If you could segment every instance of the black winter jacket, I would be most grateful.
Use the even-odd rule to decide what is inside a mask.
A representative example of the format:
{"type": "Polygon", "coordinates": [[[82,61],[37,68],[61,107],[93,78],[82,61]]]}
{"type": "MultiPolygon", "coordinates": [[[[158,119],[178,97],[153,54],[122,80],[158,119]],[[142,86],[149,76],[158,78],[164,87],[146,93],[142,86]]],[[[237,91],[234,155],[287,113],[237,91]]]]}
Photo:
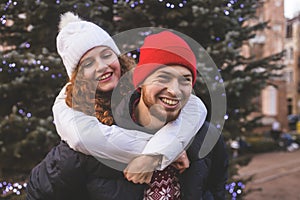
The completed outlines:
{"type": "MultiPolygon", "coordinates": [[[[47,155],[31,172],[29,182],[27,188],[27,200],[35,200],[39,199],[46,200],[66,200],[70,199],[81,200],[93,199],[104,200],[141,200],[143,197],[143,193],[145,185],[135,184],[126,180],[121,172],[108,167],[94,158],[72,150],[65,142],[61,142],[60,144],[53,148],[47,155]]],[[[223,139],[218,130],[206,121],[203,126],[199,131],[192,142],[187,151],[188,156],[191,162],[190,167],[181,175],[180,179],[182,190],[182,200],[195,200],[204,199],[225,200],[225,184],[227,180],[228,159],[223,139]],[[211,142],[215,143],[212,149],[211,142]],[[210,141],[208,143],[203,141],[210,141]]]]}

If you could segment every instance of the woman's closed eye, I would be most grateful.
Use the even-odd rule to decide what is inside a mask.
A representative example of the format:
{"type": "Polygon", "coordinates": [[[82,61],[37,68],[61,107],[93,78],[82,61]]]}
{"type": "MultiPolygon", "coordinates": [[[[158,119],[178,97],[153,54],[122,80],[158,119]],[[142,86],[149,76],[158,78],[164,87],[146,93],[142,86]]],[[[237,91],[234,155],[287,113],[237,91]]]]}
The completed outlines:
{"type": "Polygon", "coordinates": [[[112,51],[110,50],[106,50],[102,52],[101,53],[100,58],[103,59],[109,59],[114,55],[112,51]]]}
{"type": "Polygon", "coordinates": [[[94,60],[89,58],[90,59],[87,59],[80,63],[80,66],[84,68],[88,68],[92,66],[93,66],[94,62],[94,60]]]}

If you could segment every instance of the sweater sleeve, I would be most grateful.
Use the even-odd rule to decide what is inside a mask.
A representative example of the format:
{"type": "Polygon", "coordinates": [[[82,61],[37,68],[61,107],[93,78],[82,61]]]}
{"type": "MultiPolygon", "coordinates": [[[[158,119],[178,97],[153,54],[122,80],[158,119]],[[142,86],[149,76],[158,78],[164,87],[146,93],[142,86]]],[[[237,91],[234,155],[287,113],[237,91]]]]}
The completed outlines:
{"type": "Polygon", "coordinates": [[[115,125],[109,126],[100,123],[95,117],[86,115],[67,106],[65,102],[65,86],[56,99],[53,108],[54,121],[58,133],[63,141],[64,140],[68,143],[70,147],[85,154],[106,159],[111,159],[119,162],[128,163],[135,157],[142,154],[153,155],[163,155],[162,165],[159,168],[164,168],[176,159],[177,155],[181,153],[194,135],[195,135],[205,120],[206,114],[206,110],[204,105],[201,100],[194,96],[192,96],[180,114],[178,119],[169,123],[161,129],[154,135],[135,130],[124,129],[115,125]]]}

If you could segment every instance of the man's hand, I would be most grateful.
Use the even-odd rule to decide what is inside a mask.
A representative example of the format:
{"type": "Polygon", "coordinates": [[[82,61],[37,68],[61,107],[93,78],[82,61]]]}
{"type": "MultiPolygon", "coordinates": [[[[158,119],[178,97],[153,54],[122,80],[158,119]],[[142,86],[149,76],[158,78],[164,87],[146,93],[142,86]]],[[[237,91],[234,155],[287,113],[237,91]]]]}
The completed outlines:
{"type": "Polygon", "coordinates": [[[142,155],[142,156],[137,157],[131,161],[123,172],[126,179],[133,182],[134,183],[139,183],[141,184],[146,183],[150,183],[153,173],[153,172],[156,168],[161,160],[161,156],[142,155]]]}
{"type": "Polygon", "coordinates": [[[189,163],[190,163],[186,153],[186,151],[183,151],[179,156],[172,164],[172,166],[174,166],[178,171],[179,169],[179,173],[183,173],[184,170],[189,167],[189,163]]]}

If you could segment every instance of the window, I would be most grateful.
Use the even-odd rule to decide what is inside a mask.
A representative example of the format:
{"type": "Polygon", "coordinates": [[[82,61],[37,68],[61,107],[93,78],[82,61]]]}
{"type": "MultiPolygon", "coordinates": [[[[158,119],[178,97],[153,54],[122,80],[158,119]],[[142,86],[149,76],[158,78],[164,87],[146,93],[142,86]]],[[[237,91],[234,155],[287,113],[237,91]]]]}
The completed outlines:
{"type": "Polygon", "coordinates": [[[292,32],[293,32],[292,28],[292,24],[288,24],[287,26],[286,33],[286,38],[291,38],[292,36],[292,32]]]}
{"type": "Polygon", "coordinates": [[[288,84],[291,84],[293,81],[293,71],[286,71],[285,74],[285,79],[288,84]]]}
{"type": "Polygon", "coordinates": [[[294,59],[294,52],[292,46],[289,51],[289,59],[292,60],[294,59]]]}
{"type": "Polygon", "coordinates": [[[292,104],[292,98],[288,98],[287,102],[288,100],[288,115],[292,114],[292,107],[293,109],[292,104]]]}
{"type": "Polygon", "coordinates": [[[262,92],[262,108],[263,114],[270,116],[274,116],[277,115],[277,89],[273,86],[267,86],[262,92]]]}

